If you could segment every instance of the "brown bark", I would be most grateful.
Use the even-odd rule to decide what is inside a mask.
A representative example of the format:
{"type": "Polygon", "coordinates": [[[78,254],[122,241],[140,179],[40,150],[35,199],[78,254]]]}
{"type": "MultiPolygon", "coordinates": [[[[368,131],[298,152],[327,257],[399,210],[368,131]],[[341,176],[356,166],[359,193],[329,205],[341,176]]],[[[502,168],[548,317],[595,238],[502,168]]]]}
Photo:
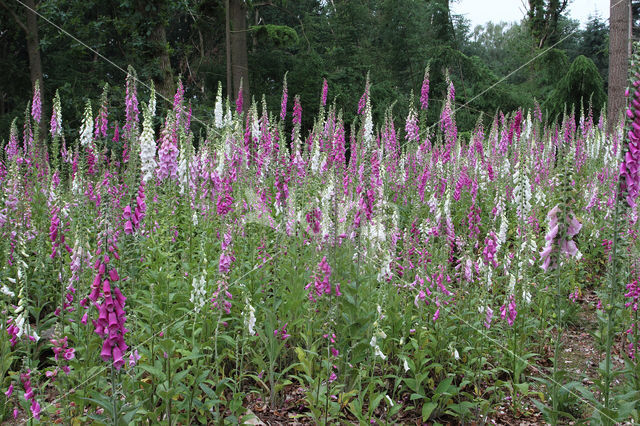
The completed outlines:
{"type": "Polygon", "coordinates": [[[156,46],[158,50],[158,58],[160,61],[160,71],[162,74],[162,79],[158,83],[158,91],[170,100],[173,95],[174,90],[173,81],[173,71],[171,68],[171,61],[169,58],[169,52],[167,48],[167,34],[164,25],[158,25],[153,30],[150,35],[152,41],[156,46]]]}
{"type": "Polygon", "coordinates": [[[237,93],[242,86],[243,94],[243,109],[246,111],[250,105],[251,101],[250,99],[248,65],[247,36],[246,6],[244,0],[230,0],[229,11],[231,26],[231,60],[232,74],[234,93],[237,93]]]}
{"type": "Polygon", "coordinates": [[[619,122],[625,106],[625,98],[624,94],[626,87],[628,70],[629,50],[629,45],[631,38],[629,31],[630,21],[630,0],[610,0],[610,34],[609,57],[608,98],[607,112],[608,122],[608,131],[612,131],[619,122]]]}
{"type": "Polygon", "coordinates": [[[23,9],[25,9],[26,21],[23,21],[13,9],[7,5],[4,1],[0,0],[0,5],[9,11],[16,23],[25,33],[29,63],[30,75],[30,79],[33,87],[35,87],[35,82],[39,79],[41,94],[44,94],[43,74],[42,70],[41,57],[39,47],[39,38],[38,31],[37,16],[34,12],[36,8],[35,0],[24,0],[24,5],[23,9]]]}
{"type": "Polygon", "coordinates": [[[166,30],[164,24],[157,24],[150,34],[151,43],[159,61],[161,76],[159,80],[156,83],[159,93],[168,99],[172,99],[174,89],[173,74],[167,47],[166,30]]]}
{"type": "Polygon", "coordinates": [[[527,13],[529,20],[529,24],[532,34],[536,38],[537,47],[541,49],[546,46],[555,46],[559,39],[560,35],[557,30],[559,18],[569,5],[569,0],[529,0],[529,8],[527,13]]]}
{"type": "Polygon", "coordinates": [[[229,99],[233,99],[232,77],[231,56],[231,46],[230,13],[230,9],[229,0],[225,0],[225,38],[226,60],[226,85],[227,95],[229,99]]]}
{"type": "Polygon", "coordinates": [[[43,76],[40,51],[39,46],[39,40],[37,18],[36,14],[30,10],[35,10],[35,0],[24,0],[25,4],[29,9],[26,13],[26,21],[27,33],[26,37],[30,68],[30,75],[32,86],[35,86],[35,82],[39,81],[41,96],[44,94],[43,76]]]}
{"type": "Polygon", "coordinates": [[[173,99],[175,88],[173,78],[173,73],[170,60],[165,26],[163,17],[168,14],[166,0],[156,0],[152,1],[144,0],[138,0],[135,7],[140,14],[145,17],[152,26],[148,39],[150,48],[150,52],[153,58],[157,58],[159,62],[159,74],[153,78],[156,89],[159,94],[169,100],[173,99]],[[150,5],[154,6],[149,9],[146,7],[150,5]]]}

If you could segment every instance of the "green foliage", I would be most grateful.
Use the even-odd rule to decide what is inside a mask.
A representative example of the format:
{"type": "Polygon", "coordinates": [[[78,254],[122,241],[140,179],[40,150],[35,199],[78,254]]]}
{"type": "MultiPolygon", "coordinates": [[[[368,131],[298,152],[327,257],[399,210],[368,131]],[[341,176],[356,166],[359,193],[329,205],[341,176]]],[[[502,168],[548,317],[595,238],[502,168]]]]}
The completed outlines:
{"type": "MultiPolygon", "coordinates": [[[[431,106],[427,113],[427,124],[437,122],[446,92],[445,69],[457,88],[457,101],[462,104],[483,93],[469,105],[475,110],[461,110],[458,115],[460,131],[471,131],[476,123],[475,115],[478,110],[491,117],[498,109],[506,113],[518,107],[534,107],[534,98],[546,100],[559,75],[577,55],[584,55],[592,59],[606,82],[608,61],[606,23],[595,16],[583,31],[562,15],[558,16],[552,38],[575,34],[505,81],[500,80],[542,52],[537,48],[531,25],[541,28],[539,20],[546,16],[553,17],[554,2],[538,1],[531,19],[516,24],[492,23],[470,30],[467,20],[452,14],[447,0],[369,0],[324,2],[319,0],[283,1],[271,2],[248,2],[248,50],[250,87],[253,93],[265,95],[268,105],[278,105],[280,98],[284,73],[289,72],[289,89],[300,96],[303,112],[303,128],[311,128],[318,109],[322,79],[326,78],[329,85],[329,103],[334,100],[348,127],[355,120],[356,100],[363,93],[366,74],[370,73],[374,120],[381,120],[388,106],[395,102],[394,116],[405,117],[408,112],[409,92],[419,93],[424,67],[430,63],[431,106]],[[484,94],[485,89],[500,81],[498,85],[484,94]]],[[[221,80],[226,94],[225,2],[161,0],[150,2],[135,0],[109,0],[98,3],[80,3],[67,0],[54,0],[41,3],[38,11],[121,68],[132,65],[143,83],[152,80],[171,103],[175,79],[180,73],[195,117],[206,120],[212,117],[217,85],[221,80]],[[160,56],[166,53],[169,57],[174,80],[162,70],[160,56]],[[166,43],[158,41],[155,32],[161,26],[166,32],[166,43]]],[[[52,95],[59,89],[67,135],[76,134],[85,101],[77,93],[96,100],[99,88],[108,82],[114,89],[109,98],[122,99],[122,73],[101,58],[44,21],[39,21],[45,92],[44,105],[45,116],[49,115],[52,95]]],[[[0,93],[3,100],[0,112],[0,133],[6,136],[12,118],[27,105],[23,94],[29,91],[28,60],[23,32],[6,9],[0,7],[0,21],[8,23],[1,42],[5,48],[0,50],[0,66],[7,71],[0,76],[0,93]]],[[[124,104],[114,101],[109,107],[120,116],[124,117],[124,104]]],[[[197,133],[203,130],[197,120],[193,120],[197,133]]],[[[14,7],[15,12],[24,13],[19,7],[14,7]]],[[[147,91],[140,86],[141,95],[147,91]]]]}
{"type": "Polygon", "coordinates": [[[250,26],[250,29],[254,34],[258,41],[268,41],[279,47],[285,47],[297,44],[299,41],[298,33],[290,27],[282,25],[265,24],[267,25],[250,26]]]}
{"type": "Polygon", "coordinates": [[[582,34],[579,53],[593,60],[604,82],[604,89],[606,93],[608,83],[608,55],[609,39],[608,41],[609,31],[607,23],[598,16],[592,16],[588,22],[585,30],[582,34]]]}
{"type": "Polygon", "coordinates": [[[600,111],[605,103],[606,97],[604,92],[602,79],[594,63],[588,58],[581,55],[576,58],[565,75],[560,79],[544,105],[549,109],[552,118],[558,117],[565,111],[581,111],[581,108],[591,105],[597,120],[600,111]]]}

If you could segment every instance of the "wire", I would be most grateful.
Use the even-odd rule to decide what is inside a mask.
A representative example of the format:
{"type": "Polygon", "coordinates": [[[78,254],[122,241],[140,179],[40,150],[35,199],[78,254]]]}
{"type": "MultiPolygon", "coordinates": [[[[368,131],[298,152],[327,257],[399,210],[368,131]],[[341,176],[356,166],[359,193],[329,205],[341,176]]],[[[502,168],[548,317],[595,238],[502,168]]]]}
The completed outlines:
{"type": "MultiPolygon", "coordinates": [[[[510,77],[531,63],[547,53],[558,45],[566,40],[577,32],[579,28],[577,28],[570,32],[551,46],[542,52],[532,58],[519,67],[508,74],[468,101],[462,106],[467,108],[467,105],[490,90],[510,77]]],[[[630,0],[619,0],[617,3],[610,7],[610,10],[614,8],[618,5],[624,2],[630,0]]],[[[610,20],[610,16],[607,19],[608,22],[610,20]]]]}
{"type": "MultiPolygon", "coordinates": [[[[128,76],[128,72],[123,68],[90,46],[44,16],[37,11],[27,5],[20,0],[15,1],[57,29],[99,57],[128,76]]],[[[136,77],[133,77],[136,82],[151,91],[151,86],[136,77]]],[[[173,101],[157,91],[156,95],[170,104],[173,104],[173,101]]],[[[209,128],[207,123],[192,115],[192,120],[197,122],[209,128]]],[[[212,127],[209,129],[219,135],[222,134],[212,127]]]]}

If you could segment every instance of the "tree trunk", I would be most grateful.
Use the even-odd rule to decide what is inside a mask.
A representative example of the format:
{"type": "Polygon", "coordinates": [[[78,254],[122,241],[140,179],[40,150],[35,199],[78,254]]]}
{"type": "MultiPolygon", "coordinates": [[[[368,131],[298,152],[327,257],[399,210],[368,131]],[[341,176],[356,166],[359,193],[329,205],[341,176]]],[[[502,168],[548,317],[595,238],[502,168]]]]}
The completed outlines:
{"type": "Polygon", "coordinates": [[[227,95],[229,99],[233,99],[234,96],[232,84],[231,47],[231,41],[230,18],[230,9],[229,0],[225,0],[225,39],[226,61],[226,87],[227,95]]]}
{"type": "Polygon", "coordinates": [[[628,70],[629,50],[629,45],[631,38],[631,34],[629,34],[630,16],[630,4],[629,0],[610,0],[610,34],[609,57],[608,98],[607,114],[608,120],[608,132],[614,130],[619,123],[625,106],[625,98],[624,94],[626,87],[628,70]]]}
{"type": "Polygon", "coordinates": [[[32,86],[35,87],[35,82],[39,80],[41,94],[41,98],[44,93],[43,75],[39,45],[38,27],[36,14],[31,11],[36,9],[35,0],[24,0],[25,5],[29,8],[26,12],[26,37],[30,71],[30,75],[32,86]]]}
{"type": "Polygon", "coordinates": [[[35,88],[35,82],[39,80],[41,93],[41,99],[44,91],[43,77],[41,59],[39,47],[39,42],[37,16],[34,12],[36,9],[35,0],[24,0],[24,6],[26,18],[26,22],[22,20],[18,13],[14,9],[9,6],[2,0],[0,0],[0,5],[7,10],[14,19],[16,23],[25,33],[25,37],[27,44],[27,48],[29,63],[31,85],[35,88]]]}
{"type": "Polygon", "coordinates": [[[158,94],[169,100],[173,100],[174,90],[175,90],[166,34],[165,21],[165,17],[170,13],[168,10],[168,2],[165,0],[138,0],[135,4],[135,8],[145,21],[149,23],[151,30],[148,36],[148,47],[151,58],[158,60],[158,71],[153,73],[152,78],[158,94]]]}
{"type": "Polygon", "coordinates": [[[159,23],[159,24],[155,26],[150,35],[150,39],[154,50],[160,63],[160,69],[161,75],[160,79],[156,82],[157,86],[158,92],[168,99],[172,99],[174,92],[174,86],[172,69],[169,54],[167,47],[166,30],[164,24],[159,23]]]}
{"type": "Polygon", "coordinates": [[[242,108],[246,111],[250,105],[251,101],[250,99],[248,65],[247,38],[246,6],[244,0],[230,0],[230,7],[229,11],[231,26],[231,55],[232,73],[234,93],[237,93],[242,85],[244,103],[242,108]]]}

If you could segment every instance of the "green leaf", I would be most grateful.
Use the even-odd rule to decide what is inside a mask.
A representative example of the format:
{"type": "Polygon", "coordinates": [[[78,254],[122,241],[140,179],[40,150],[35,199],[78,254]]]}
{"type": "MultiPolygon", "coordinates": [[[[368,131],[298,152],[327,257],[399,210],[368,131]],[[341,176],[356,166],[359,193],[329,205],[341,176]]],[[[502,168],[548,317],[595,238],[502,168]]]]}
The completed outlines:
{"type": "Polygon", "coordinates": [[[104,409],[112,418],[113,414],[113,403],[111,399],[94,391],[90,394],[92,394],[92,398],[86,397],[80,399],[93,402],[104,409]]]}
{"type": "Polygon", "coordinates": [[[167,379],[165,374],[160,368],[146,364],[140,364],[139,367],[144,370],[151,374],[154,377],[159,379],[159,381],[163,381],[167,379]]]}
{"type": "Polygon", "coordinates": [[[217,400],[218,398],[215,392],[209,386],[204,383],[200,383],[199,386],[211,400],[217,400]]]}
{"type": "Polygon", "coordinates": [[[440,395],[449,394],[449,389],[453,380],[453,376],[449,376],[438,384],[438,385],[434,392],[435,395],[440,395]]]}
{"type": "Polygon", "coordinates": [[[173,384],[181,382],[185,376],[189,373],[189,372],[188,368],[187,370],[183,370],[175,374],[172,378],[172,380],[173,384]]]}
{"type": "Polygon", "coordinates": [[[422,410],[422,420],[426,422],[430,417],[433,412],[437,407],[437,404],[433,402],[428,402],[423,405],[422,410]]]}
{"type": "Polygon", "coordinates": [[[370,413],[373,413],[380,403],[383,398],[384,398],[385,394],[380,394],[376,396],[372,402],[370,407],[369,410],[370,413]]]}

